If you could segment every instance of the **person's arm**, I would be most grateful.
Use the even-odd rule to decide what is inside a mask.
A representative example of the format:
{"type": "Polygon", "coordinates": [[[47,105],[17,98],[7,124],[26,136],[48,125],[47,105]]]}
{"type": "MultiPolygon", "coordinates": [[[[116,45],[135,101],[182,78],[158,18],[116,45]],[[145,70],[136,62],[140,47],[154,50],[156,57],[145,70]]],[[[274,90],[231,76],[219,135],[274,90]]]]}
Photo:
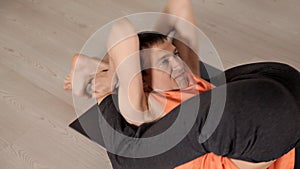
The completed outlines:
{"type": "Polygon", "coordinates": [[[118,96],[119,100],[119,105],[120,111],[124,118],[130,123],[138,126],[143,123],[152,121],[156,119],[158,115],[149,111],[147,98],[144,92],[140,65],[139,44],[139,40],[137,35],[135,29],[128,19],[124,18],[115,23],[112,28],[109,38],[108,43],[108,52],[110,56],[110,62],[116,70],[117,77],[119,82],[118,96]]]}
{"type": "Polygon", "coordinates": [[[199,70],[200,72],[199,65],[199,58],[196,53],[198,49],[198,45],[197,32],[195,20],[192,7],[190,0],[169,0],[164,8],[163,12],[170,15],[163,15],[158,21],[156,25],[155,29],[163,33],[167,34],[174,30],[175,32],[173,43],[179,51],[179,55],[183,61],[187,64],[194,74],[200,75],[199,70]]]}

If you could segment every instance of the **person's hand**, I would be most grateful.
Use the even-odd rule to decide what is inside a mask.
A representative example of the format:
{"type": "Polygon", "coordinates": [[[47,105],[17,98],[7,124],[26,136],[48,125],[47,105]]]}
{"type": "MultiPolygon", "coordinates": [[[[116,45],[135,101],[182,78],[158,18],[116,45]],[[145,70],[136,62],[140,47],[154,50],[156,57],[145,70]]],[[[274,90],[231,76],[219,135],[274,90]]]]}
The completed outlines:
{"type": "Polygon", "coordinates": [[[70,72],[67,76],[64,82],[64,89],[72,91],[74,95],[81,97],[90,98],[97,98],[99,104],[107,95],[112,93],[115,86],[117,82],[116,78],[114,78],[115,67],[112,63],[111,58],[107,55],[101,60],[95,57],[90,57],[86,55],[82,54],[74,54],[72,61],[72,66],[70,72]]]}
{"type": "Polygon", "coordinates": [[[99,64],[96,75],[95,76],[92,80],[91,82],[92,86],[92,94],[93,98],[97,98],[99,104],[107,95],[113,93],[113,91],[117,82],[116,77],[115,75],[114,77],[115,72],[115,68],[111,61],[110,62],[111,59],[108,55],[104,57],[99,64]]]}
{"type": "Polygon", "coordinates": [[[78,53],[73,56],[72,60],[72,64],[70,72],[65,79],[64,84],[64,90],[71,90],[74,95],[87,98],[90,98],[92,95],[91,91],[89,87],[92,80],[95,77],[98,65],[99,65],[99,61],[98,59],[94,57],[90,57],[86,55],[78,53]]]}

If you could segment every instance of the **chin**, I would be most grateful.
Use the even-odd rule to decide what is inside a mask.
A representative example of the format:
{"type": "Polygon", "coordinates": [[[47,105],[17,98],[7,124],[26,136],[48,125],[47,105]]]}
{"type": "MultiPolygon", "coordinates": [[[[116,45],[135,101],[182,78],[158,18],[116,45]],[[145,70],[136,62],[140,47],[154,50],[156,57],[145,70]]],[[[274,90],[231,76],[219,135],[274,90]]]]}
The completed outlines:
{"type": "Polygon", "coordinates": [[[177,83],[180,84],[177,86],[181,89],[183,89],[189,87],[189,81],[187,80],[182,80],[181,83],[177,83]]]}

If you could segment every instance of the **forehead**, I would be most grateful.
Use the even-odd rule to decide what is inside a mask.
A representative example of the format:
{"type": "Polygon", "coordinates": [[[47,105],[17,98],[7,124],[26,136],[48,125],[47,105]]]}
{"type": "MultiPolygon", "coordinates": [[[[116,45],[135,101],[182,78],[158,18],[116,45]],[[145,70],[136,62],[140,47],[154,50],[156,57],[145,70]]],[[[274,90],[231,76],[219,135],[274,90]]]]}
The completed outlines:
{"type": "Polygon", "coordinates": [[[152,65],[156,63],[163,57],[167,54],[173,53],[175,49],[175,46],[170,42],[166,40],[162,43],[159,43],[154,45],[150,48],[148,48],[141,50],[141,57],[143,65],[152,65]]]}

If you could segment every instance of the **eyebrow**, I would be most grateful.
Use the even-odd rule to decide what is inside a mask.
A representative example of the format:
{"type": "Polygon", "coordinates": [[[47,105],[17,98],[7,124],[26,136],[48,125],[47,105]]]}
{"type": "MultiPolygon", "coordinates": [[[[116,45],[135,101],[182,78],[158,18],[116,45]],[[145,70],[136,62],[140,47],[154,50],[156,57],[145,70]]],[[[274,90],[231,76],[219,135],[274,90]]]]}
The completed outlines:
{"type": "Polygon", "coordinates": [[[175,55],[174,54],[177,50],[177,49],[176,47],[171,55],[170,53],[165,55],[161,57],[158,61],[159,62],[164,59],[168,57],[175,55]]]}

